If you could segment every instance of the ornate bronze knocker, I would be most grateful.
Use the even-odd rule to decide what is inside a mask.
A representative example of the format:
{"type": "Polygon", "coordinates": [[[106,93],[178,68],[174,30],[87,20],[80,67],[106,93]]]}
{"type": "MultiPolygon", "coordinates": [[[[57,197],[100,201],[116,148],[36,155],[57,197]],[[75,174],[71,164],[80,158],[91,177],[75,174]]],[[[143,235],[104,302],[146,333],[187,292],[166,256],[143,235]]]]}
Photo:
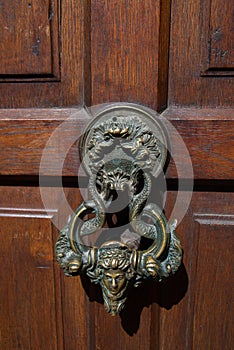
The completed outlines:
{"type": "Polygon", "coordinates": [[[165,216],[161,210],[156,204],[147,202],[151,189],[152,178],[157,176],[161,172],[167,157],[167,140],[165,131],[155,116],[147,109],[140,106],[127,104],[116,104],[105,107],[88,126],[79,144],[81,158],[85,169],[89,176],[89,183],[88,187],[92,200],[83,202],[69,219],[67,224],[60,233],[56,246],[56,259],[67,276],[85,273],[90,277],[92,281],[101,285],[103,294],[105,309],[114,316],[124,307],[129,287],[133,286],[137,287],[145,278],[152,278],[160,281],[177,270],[181,262],[182,254],[180,243],[175,233],[176,223],[168,224],[165,216]],[[84,237],[94,234],[103,235],[108,231],[110,239],[106,239],[100,245],[90,246],[84,243],[84,237]],[[120,215],[127,217],[125,225],[105,228],[107,218],[120,215]],[[124,192],[126,199],[121,201],[123,208],[118,208],[112,213],[110,209],[124,192]],[[147,248],[141,249],[140,243],[142,236],[148,243],[147,248]]]}

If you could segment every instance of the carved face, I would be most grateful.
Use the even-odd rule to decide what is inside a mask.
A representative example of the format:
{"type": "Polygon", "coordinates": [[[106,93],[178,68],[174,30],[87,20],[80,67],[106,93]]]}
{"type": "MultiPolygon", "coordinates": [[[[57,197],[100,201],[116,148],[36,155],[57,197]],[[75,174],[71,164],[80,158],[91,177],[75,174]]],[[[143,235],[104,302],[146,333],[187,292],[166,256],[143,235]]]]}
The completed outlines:
{"type": "Polygon", "coordinates": [[[127,281],[126,274],[122,271],[119,269],[107,269],[109,270],[105,270],[103,276],[103,282],[105,286],[112,295],[116,295],[120,293],[122,290],[126,289],[127,281]]]}

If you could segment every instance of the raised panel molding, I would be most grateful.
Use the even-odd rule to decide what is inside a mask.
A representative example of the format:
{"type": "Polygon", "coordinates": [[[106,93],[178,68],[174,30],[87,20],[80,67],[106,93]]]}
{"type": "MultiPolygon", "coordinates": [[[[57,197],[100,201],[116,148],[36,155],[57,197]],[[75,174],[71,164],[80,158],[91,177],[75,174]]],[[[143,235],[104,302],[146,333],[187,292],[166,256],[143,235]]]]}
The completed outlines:
{"type": "Polygon", "coordinates": [[[169,45],[170,17],[170,1],[153,0],[141,1],[136,1],[132,0],[124,1],[95,0],[91,2],[91,54],[90,62],[92,75],[91,80],[92,91],[91,102],[93,105],[101,103],[123,101],[142,103],[158,111],[164,110],[167,105],[169,45]]]}
{"type": "Polygon", "coordinates": [[[202,75],[234,75],[234,45],[233,24],[234,19],[233,15],[234,11],[234,2],[229,0],[222,1],[216,0],[205,0],[203,3],[203,26],[202,30],[203,32],[202,65],[202,75]]]}
{"type": "Polygon", "coordinates": [[[62,323],[61,316],[61,300],[57,265],[54,267],[54,256],[53,227],[50,219],[57,211],[51,211],[48,215],[45,210],[37,209],[0,208],[0,238],[1,242],[0,253],[0,263],[1,267],[0,274],[1,285],[0,292],[0,327],[1,333],[0,344],[0,348],[5,349],[49,349],[53,350],[61,347],[62,340],[61,338],[62,332],[60,328],[62,323]]]}
{"type": "MultiPolygon", "coordinates": [[[[212,64],[209,55],[210,50],[209,46],[211,37],[218,27],[223,37],[218,43],[217,50],[227,51],[233,50],[233,33],[231,33],[231,11],[230,9],[233,5],[233,1],[205,0],[198,0],[196,1],[171,1],[172,10],[171,16],[170,55],[169,74],[169,105],[184,106],[198,109],[198,107],[221,108],[226,108],[233,107],[233,97],[234,81],[231,76],[224,76],[233,74],[233,63],[231,67],[222,60],[221,65],[217,61],[217,66],[212,66],[215,69],[210,69],[212,64]],[[214,26],[210,32],[211,24],[214,26]],[[217,75],[217,80],[212,77],[217,75]]],[[[214,59],[216,54],[216,42],[212,43],[214,59]]],[[[226,53],[222,59],[228,55],[226,53]]],[[[231,58],[228,59],[232,63],[231,58]]]]}
{"type": "Polygon", "coordinates": [[[59,29],[58,25],[59,21],[59,0],[44,0],[39,2],[35,0],[30,1],[12,2],[9,7],[7,1],[2,1],[0,16],[0,21],[2,25],[2,29],[0,33],[0,59],[1,63],[0,70],[0,81],[24,81],[59,80],[60,76],[59,61],[59,29]]]}
{"type": "Polygon", "coordinates": [[[231,339],[232,329],[233,312],[232,293],[231,293],[233,281],[233,239],[234,215],[221,215],[194,214],[194,227],[193,234],[194,240],[192,256],[192,267],[190,285],[191,300],[189,312],[192,316],[190,322],[190,338],[193,343],[191,348],[196,349],[230,349],[233,343],[233,339],[231,339]],[[222,342],[225,338],[225,343],[222,342]]]}
{"type": "MultiPolygon", "coordinates": [[[[40,168],[40,175],[59,176],[76,176],[80,163],[78,152],[77,143],[71,144],[71,140],[77,140],[87,123],[85,111],[77,108],[71,109],[34,109],[0,110],[0,175],[34,175],[38,176],[40,168]],[[48,155],[48,163],[40,164],[42,155],[48,141],[56,130],[56,134],[60,141],[51,143],[48,155]],[[66,153],[66,158],[64,161],[64,153],[66,153]]],[[[170,120],[167,124],[172,149],[177,152],[177,165],[172,159],[167,171],[167,178],[178,178],[176,166],[186,167],[189,160],[178,142],[178,132],[184,141],[192,159],[195,179],[212,179],[219,180],[226,179],[233,180],[232,172],[234,156],[233,138],[234,120],[233,109],[207,109],[169,108],[163,114],[163,118],[170,120]]]]}
{"type": "Polygon", "coordinates": [[[0,108],[37,108],[66,107],[83,105],[87,94],[86,82],[90,75],[86,49],[89,44],[86,33],[90,30],[87,20],[90,16],[89,1],[52,0],[12,1],[2,0],[0,8],[3,26],[0,48],[1,75],[0,88],[0,108]]]}

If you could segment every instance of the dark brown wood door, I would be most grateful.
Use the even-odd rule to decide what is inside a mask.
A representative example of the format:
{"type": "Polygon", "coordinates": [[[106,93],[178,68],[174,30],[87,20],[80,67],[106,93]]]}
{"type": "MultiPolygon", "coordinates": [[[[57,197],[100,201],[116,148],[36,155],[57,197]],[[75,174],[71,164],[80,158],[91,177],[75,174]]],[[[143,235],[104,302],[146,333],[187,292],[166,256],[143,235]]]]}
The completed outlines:
{"type": "Polygon", "coordinates": [[[0,38],[0,148],[0,242],[0,346],[2,350],[25,349],[103,349],[200,349],[231,349],[233,344],[232,292],[233,268],[233,149],[234,113],[233,106],[234,86],[233,81],[234,69],[233,2],[228,0],[189,1],[79,0],[8,1],[2,0],[0,4],[1,27],[0,38]],[[120,316],[112,317],[104,311],[100,290],[83,278],[66,278],[60,270],[55,260],[54,247],[58,234],[58,228],[66,223],[70,206],[74,211],[82,200],[80,192],[85,191],[86,180],[83,175],[77,187],[77,172],[79,161],[76,139],[87,122],[82,111],[82,107],[118,101],[133,102],[158,110],[174,128],[169,129],[171,146],[175,155],[166,170],[167,190],[165,213],[169,218],[178,199],[179,169],[183,169],[183,199],[189,189],[191,173],[187,172],[189,161],[178,139],[178,132],[188,149],[193,166],[194,188],[190,204],[177,229],[184,250],[183,265],[176,275],[161,284],[147,282],[130,293],[128,304],[120,316]],[[42,163],[44,149],[49,150],[50,157],[42,163]]]}

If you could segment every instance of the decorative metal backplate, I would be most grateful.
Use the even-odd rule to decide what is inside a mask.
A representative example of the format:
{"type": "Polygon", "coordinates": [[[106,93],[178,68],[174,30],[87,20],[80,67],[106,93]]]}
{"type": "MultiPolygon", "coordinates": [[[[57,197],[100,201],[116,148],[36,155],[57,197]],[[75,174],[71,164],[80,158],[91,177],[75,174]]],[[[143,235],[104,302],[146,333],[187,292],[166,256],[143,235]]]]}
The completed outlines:
{"type": "Polygon", "coordinates": [[[81,159],[84,167],[89,176],[89,183],[88,188],[92,199],[83,202],[69,219],[67,224],[60,233],[56,246],[56,259],[67,276],[85,273],[90,277],[92,281],[101,285],[105,309],[113,315],[119,313],[124,306],[130,286],[138,286],[145,278],[152,278],[160,281],[176,271],[181,263],[182,253],[180,243],[175,233],[176,223],[169,225],[164,214],[156,204],[147,202],[151,189],[152,178],[157,177],[162,170],[167,157],[167,140],[165,131],[157,119],[149,110],[140,106],[124,104],[106,106],[89,124],[79,145],[81,159]],[[91,235],[102,235],[108,231],[109,237],[102,244],[91,246],[84,243],[84,238],[91,235]],[[127,216],[127,225],[118,226],[109,224],[109,229],[105,228],[107,219],[113,216],[127,216]],[[122,208],[115,207],[115,212],[110,211],[113,205],[124,192],[127,199],[122,208]],[[148,243],[147,247],[141,250],[141,241],[143,237],[148,243]],[[116,229],[119,234],[116,239],[116,229]]]}

